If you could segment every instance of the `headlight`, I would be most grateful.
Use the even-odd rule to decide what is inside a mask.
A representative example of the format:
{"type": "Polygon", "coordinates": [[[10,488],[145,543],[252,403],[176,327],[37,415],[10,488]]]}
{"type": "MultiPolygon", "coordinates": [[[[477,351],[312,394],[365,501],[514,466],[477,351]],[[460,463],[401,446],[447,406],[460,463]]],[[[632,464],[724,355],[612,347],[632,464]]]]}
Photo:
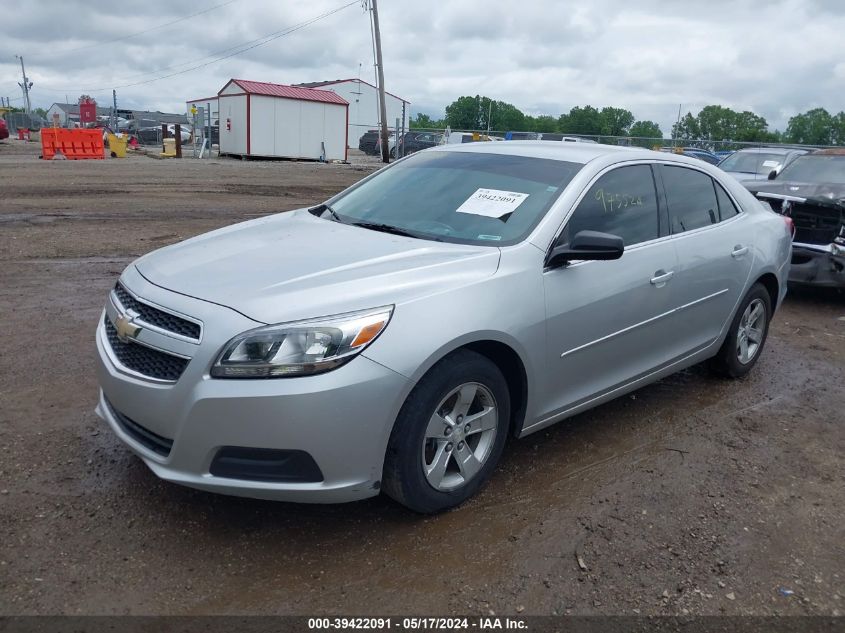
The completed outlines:
{"type": "Polygon", "coordinates": [[[211,369],[211,376],[219,378],[264,378],[287,377],[317,374],[331,370],[347,362],[362,351],[383,331],[390,319],[393,310],[392,306],[324,318],[263,327],[249,331],[235,337],[225,345],[211,369]]]}

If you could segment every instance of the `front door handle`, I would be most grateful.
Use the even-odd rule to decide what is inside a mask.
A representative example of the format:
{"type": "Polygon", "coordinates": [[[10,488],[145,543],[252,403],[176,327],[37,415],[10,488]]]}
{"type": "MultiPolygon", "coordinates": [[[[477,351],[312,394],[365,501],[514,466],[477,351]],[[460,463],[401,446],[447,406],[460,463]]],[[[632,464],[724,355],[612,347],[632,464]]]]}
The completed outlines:
{"type": "Polygon", "coordinates": [[[748,246],[736,245],[731,253],[732,257],[737,259],[742,257],[749,252],[748,246]]]}
{"type": "Polygon", "coordinates": [[[655,271],[655,276],[650,279],[650,283],[660,288],[674,276],[674,271],[670,271],[666,272],[662,270],[655,271]]]}

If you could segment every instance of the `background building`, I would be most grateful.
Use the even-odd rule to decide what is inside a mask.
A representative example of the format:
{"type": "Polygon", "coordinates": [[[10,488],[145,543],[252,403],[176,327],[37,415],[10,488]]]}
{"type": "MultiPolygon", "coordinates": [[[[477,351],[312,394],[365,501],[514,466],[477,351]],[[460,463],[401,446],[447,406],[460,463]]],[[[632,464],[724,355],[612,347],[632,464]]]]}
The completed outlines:
{"type": "Polygon", "coordinates": [[[218,101],[220,136],[219,153],[246,156],[339,160],[347,160],[348,102],[331,91],[236,79],[232,79],[218,92],[218,101]]]}
{"type": "MultiPolygon", "coordinates": [[[[53,114],[59,114],[59,125],[65,127],[79,121],[80,109],[78,104],[60,103],[53,103],[47,111],[46,120],[50,126],[53,121],[53,114]]],[[[97,106],[96,110],[97,116],[109,116],[113,110],[110,106],[106,108],[97,106]]]]}
{"type": "MultiPolygon", "coordinates": [[[[379,112],[378,89],[368,82],[358,79],[341,79],[339,80],[303,83],[296,86],[332,91],[344,98],[349,104],[349,121],[348,146],[356,149],[361,136],[368,130],[377,128],[380,121],[379,112]]],[[[407,131],[410,114],[410,102],[390,93],[386,93],[386,104],[387,124],[392,130],[396,124],[396,118],[404,122],[404,126],[407,131]]]]}

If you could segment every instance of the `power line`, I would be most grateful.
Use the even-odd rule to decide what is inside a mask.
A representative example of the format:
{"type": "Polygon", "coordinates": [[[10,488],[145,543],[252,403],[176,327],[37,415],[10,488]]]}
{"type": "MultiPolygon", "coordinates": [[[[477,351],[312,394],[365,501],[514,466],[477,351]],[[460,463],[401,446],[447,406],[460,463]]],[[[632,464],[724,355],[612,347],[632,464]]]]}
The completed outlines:
{"type": "MultiPolygon", "coordinates": [[[[164,79],[176,76],[199,69],[235,56],[267,44],[308,26],[359,2],[359,0],[354,0],[337,8],[290,27],[227,49],[220,52],[236,49],[232,53],[215,58],[210,61],[178,71],[146,80],[125,84],[99,88],[41,88],[53,92],[61,92],[79,90],[86,92],[101,92],[119,88],[125,88],[148,84],[164,79]]],[[[171,67],[177,67],[182,64],[178,64],[171,67]]]]}
{"type": "MultiPolygon", "coordinates": [[[[148,71],[125,76],[123,80],[130,80],[139,77],[143,77],[157,74],[169,70],[183,67],[205,60],[234,51],[250,44],[258,42],[282,32],[283,31],[276,31],[267,35],[222,49],[210,53],[193,59],[148,71]]],[[[64,91],[61,89],[55,89],[59,92],[64,91]]]]}
{"type": "MultiPolygon", "coordinates": [[[[70,49],[61,51],[61,54],[65,54],[96,47],[128,39],[167,27],[203,14],[208,13],[222,7],[226,6],[235,2],[237,0],[227,0],[227,1],[208,8],[153,27],[104,41],[85,45],[70,49]]],[[[51,50],[51,55],[56,52],[51,50]]]]}

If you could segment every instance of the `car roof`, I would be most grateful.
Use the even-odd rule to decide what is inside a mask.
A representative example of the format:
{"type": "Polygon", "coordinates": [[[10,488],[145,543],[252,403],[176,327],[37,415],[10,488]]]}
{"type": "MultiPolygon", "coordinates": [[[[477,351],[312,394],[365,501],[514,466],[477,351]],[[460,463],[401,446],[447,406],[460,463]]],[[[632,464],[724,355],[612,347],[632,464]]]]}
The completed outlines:
{"type": "Polygon", "coordinates": [[[811,152],[811,155],[824,155],[841,156],[845,156],[845,148],[829,148],[825,149],[822,149],[811,152]]]}
{"type": "Polygon", "coordinates": [[[785,155],[794,152],[806,151],[799,148],[766,147],[757,147],[755,148],[743,148],[736,151],[736,153],[767,153],[779,155],[785,155]]]}
{"type": "Polygon", "coordinates": [[[584,164],[597,158],[615,154],[631,154],[627,158],[637,158],[637,154],[644,158],[659,158],[664,161],[667,155],[648,150],[623,146],[598,144],[599,143],[555,143],[542,141],[533,141],[478,142],[446,145],[441,145],[425,151],[456,151],[521,156],[542,158],[584,164]]]}

